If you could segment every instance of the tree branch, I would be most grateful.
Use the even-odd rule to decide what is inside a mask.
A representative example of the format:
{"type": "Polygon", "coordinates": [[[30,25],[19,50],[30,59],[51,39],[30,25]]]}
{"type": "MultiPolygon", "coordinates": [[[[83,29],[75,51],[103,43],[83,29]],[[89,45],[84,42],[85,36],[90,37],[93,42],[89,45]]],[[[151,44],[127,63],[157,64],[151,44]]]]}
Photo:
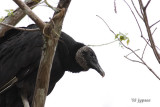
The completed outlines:
{"type": "Polygon", "coordinates": [[[119,40],[114,40],[114,41],[107,43],[95,45],[86,45],[89,46],[95,47],[98,46],[103,46],[111,44],[118,41],[119,40]]]}
{"type": "Polygon", "coordinates": [[[160,80],[160,77],[147,65],[145,61],[141,58],[140,57],[137,53],[134,52],[136,51],[134,51],[130,48],[125,45],[120,41],[123,46],[127,49],[131,51],[141,62],[138,61],[138,62],[143,64],[155,75],[158,80],[160,80]]]}
{"type": "Polygon", "coordinates": [[[144,10],[146,10],[151,1],[152,0],[149,0],[144,8],[144,10]]]}
{"type": "MultiPolygon", "coordinates": [[[[129,58],[126,56],[125,57],[129,60],[134,62],[138,62],[146,66],[156,77],[156,78],[160,80],[160,77],[149,67],[146,63],[135,51],[128,47],[124,44],[123,44],[122,40],[121,42],[119,38],[118,37],[119,42],[127,49],[131,51],[132,52],[127,55],[131,55],[129,54],[133,53],[140,61],[133,60],[129,58]]],[[[104,19],[99,16],[105,23],[110,31],[114,34],[115,37],[116,35],[116,33],[112,30],[104,19]]]]}
{"type": "Polygon", "coordinates": [[[16,27],[8,24],[0,23],[0,25],[1,25],[5,26],[9,28],[13,28],[18,30],[27,31],[34,31],[41,30],[39,28],[33,29],[29,29],[16,27]]]}
{"type": "Polygon", "coordinates": [[[30,8],[24,3],[20,0],[13,0],[26,14],[35,22],[42,32],[43,30],[46,25],[38,16],[34,14],[30,8]]]}
{"type": "Polygon", "coordinates": [[[61,30],[63,21],[68,8],[71,1],[72,0],[60,0],[57,8],[61,10],[60,11],[56,11],[53,16],[49,23],[45,24],[47,23],[42,22],[42,20],[37,17],[30,9],[30,8],[25,5],[21,0],[14,0],[19,6],[39,27],[41,31],[44,35],[43,37],[45,42],[44,43],[43,47],[42,54],[39,67],[37,76],[35,89],[32,103],[32,107],[44,107],[45,102],[48,90],[50,77],[51,67],[52,69],[52,64],[59,37],[60,37],[61,30]]]}
{"type": "MultiPolygon", "coordinates": [[[[139,0],[139,2],[140,8],[143,13],[143,17],[144,21],[147,31],[150,43],[151,43],[151,47],[155,55],[157,60],[159,63],[160,65],[160,56],[156,48],[152,35],[149,24],[147,15],[146,10],[143,5],[142,0],[139,0]]],[[[148,2],[148,4],[149,4],[149,3],[148,2]]]]}
{"type": "Polygon", "coordinates": [[[155,25],[160,22],[160,20],[158,20],[158,21],[151,25],[150,28],[154,26],[155,25]]]}
{"type": "Polygon", "coordinates": [[[142,62],[135,60],[131,59],[126,56],[124,56],[125,58],[133,62],[137,62],[141,64],[144,64],[142,62]]]}
{"type": "Polygon", "coordinates": [[[114,9],[115,13],[117,13],[116,2],[116,0],[114,0],[114,9]]]}
{"type": "Polygon", "coordinates": [[[44,107],[46,96],[48,91],[50,76],[50,71],[52,66],[53,58],[55,54],[55,51],[57,46],[58,40],[60,36],[62,26],[64,18],[68,8],[71,1],[72,0],[60,0],[58,5],[57,7],[60,11],[58,12],[56,11],[52,18],[45,28],[43,32],[45,35],[45,41],[48,43],[46,44],[47,48],[46,49],[42,51],[42,55],[41,60],[39,67],[39,70],[37,76],[36,84],[33,99],[32,106],[35,107],[44,107]],[[44,101],[40,101],[41,98],[44,101]]]}
{"type": "MultiPolygon", "coordinates": [[[[14,15],[13,16],[9,16],[5,17],[4,21],[2,22],[6,24],[15,26],[26,14],[19,8],[17,8],[13,13],[14,15]]],[[[41,0],[37,0],[37,2],[36,2],[33,0],[25,0],[25,3],[31,8],[32,8],[38,4],[41,0]]],[[[0,37],[4,36],[4,33],[8,30],[12,28],[6,26],[0,25],[0,37]]]]}
{"type": "Polygon", "coordinates": [[[148,44],[149,40],[148,40],[143,50],[143,52],[141,58],[143,59],[146,48],[149,43],[148,44]]]}
{"type": "MultiPolygon", "coordinates": [[[[134,17],[139,28],[141,34],[141,38],[143,35],[142,30],[140,25],[133,11],[128,3],[124,0],[125,4],[126,3],[134,17]]],[[[141,17],[140,14],[139,17],[141,17]]],[[[137,10],[137,9],[136,8],[136,10],[137,10]]]]}
{"type": "Polygon", "coordinates": [[[48,0],[44,0],[44,1],[48,7],[57,12],[60,11],[58,9],[50,5],[47,1],[48,0]]]}
{"type": "Polygon", "coordinates": [[[98,17],[103,21],[111,32],[115,35],[116,35],[114,31],[112,30],[104,19],[98,15],[95,15],[98,17]]]}
{"type": "MultiPolygon", "coordinates": [[[[133,0],[131,0],[132,4],[135,10],[135,9],[140,18],[143,20],[142,16],[140,14],[137,9],[134,3],[133,0]]],[[[128,3],[127,3],[128,4],[128,3]]],[[[129,5],[128,6],[129,6],[129,5]]]]}

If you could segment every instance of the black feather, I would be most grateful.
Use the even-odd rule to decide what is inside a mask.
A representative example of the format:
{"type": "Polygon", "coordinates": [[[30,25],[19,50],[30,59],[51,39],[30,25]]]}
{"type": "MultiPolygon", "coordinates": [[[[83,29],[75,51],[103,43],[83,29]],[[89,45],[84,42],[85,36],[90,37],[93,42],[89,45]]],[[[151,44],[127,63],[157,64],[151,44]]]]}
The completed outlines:
{"type": "MultiPolygon", "coordinates": [[[[36,77],[40,60],[41,56],[42,47],[44,43],[42,38],[43,34],[39,31],[27,32],[29,31],[21,31],[14,29],[12,29],[6,32],[4,37],[0,38],[0,87],[2,87],[9,81],[16,77],[18,80],[11,88],[4,92],[0,94],[0,107],[23,107],[22,101],[20,97],[21,92],[22,93],[27,93],[27,100],[28,98],[30,105],[32,101],[34,87],[35,85],[36,77]]],[[[49,85],[48,94],[50,94],[53,89],[55,85],[65,73],[65,71],[70,71],[75,73],[84,70],[84,68],[79,65],[75,59],[77,51],[82,47],[85,46],[84,44],[77,42],[72,38],[68,35],[62,31],[60,39],[58,42],[58,44],[55,56],[53,62],[51,72],[49,85]]],[[[30,25],[26,28],[32,29],[30,28],[37,28],[37,26],[35,25],[30,25]]]]}

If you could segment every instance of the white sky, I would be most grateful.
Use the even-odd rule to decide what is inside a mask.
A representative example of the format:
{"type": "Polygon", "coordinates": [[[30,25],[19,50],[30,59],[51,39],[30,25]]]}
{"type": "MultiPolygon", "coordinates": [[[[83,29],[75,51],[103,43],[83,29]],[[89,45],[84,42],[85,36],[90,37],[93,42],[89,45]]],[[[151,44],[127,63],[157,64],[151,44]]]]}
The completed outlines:
{"type": "MultiPolygon", "coordinates": [[[[52,93],[47,97],[46,107],[160,107],[160,82],[145,66],[138,63],[131,62],[123,57],[131,52],[120,47],[118,42],[106,46],[96,47],[92,47],[97,55],[99,62],[106,74],[106,75],[103,79],[95,70],[89,70],[88,72],[84,72],[76,74],[66,72],[62,79],[58,82],[52,93]],[[142,99],[148,99],[151,101],[142,103],[132,102],[131,98],[142,99]]],[[[114,0],[72,0],[71,4],[64,22],[63,27],[63,31],[67,33],[71,36],[76,40],[83,43],[88,44],[97,44],[106,43],[110,42],[114,40],[114,35],[110,32],[106,26],[96,15],[100,15],[109,25],[116,33],[122,32],[123,33],[128,33],[128,37],[130,38],[130,43],[129,45],[133,50],[142,49],[137,53],[141,54],[146,43],[144,41],[140,36],[140,33],[134,18],[127,6],[122,0],[117,0],[116,4],[117,6],[117,14],[114,13],[114,0]]],[[[150,25],[160,19],[159,8],[159,4],[158,0],[152,0],[147,10],[150,22],[150,25]]],[[[152,51],[148,45],[146,52],[144,56],[146,62],[160,77],[160,65],[158,64],[152,51]]],[[[51,17],[53,12],[49,9],[42,6],[40,6],[33,10],[39,15],[42,20],[47,21],[51,17]]],[[[12,0],[4,0],[0,2],[0,16],[5,16],[6,14],[5,9],[13,9],[17,7],[12,0]]],[[[26,18],[17,25],[20,26],[26,26],[29,24],[33,23],[28,17],[24,17],[26,18]]],[[[159,43],[159,31],[160,24],[154,27],[158,28],[154,35],[156,43],[159,43]]],[[[143,28],[144,35],[147,39],[147,36],[145,32],[145,28],[143,28]]],[[[55,4],[58,2],[51,0],[51,3],[55,4]]],[[[135,56],[131,55],[130,58],[136,58],[135,56]]],[[[144,27],[144,25],[141,21],[141,26],[144,27]]],[[[137,6],[137,1],[139,0],[134,0],[137,6]]],[[[131,0],[125,0],[129,2],[131,0]]],[[[148,0],[142,0],[146,2],[148,0]]],[[[156,45],[159,46],[159,44],[156,45]]]]}

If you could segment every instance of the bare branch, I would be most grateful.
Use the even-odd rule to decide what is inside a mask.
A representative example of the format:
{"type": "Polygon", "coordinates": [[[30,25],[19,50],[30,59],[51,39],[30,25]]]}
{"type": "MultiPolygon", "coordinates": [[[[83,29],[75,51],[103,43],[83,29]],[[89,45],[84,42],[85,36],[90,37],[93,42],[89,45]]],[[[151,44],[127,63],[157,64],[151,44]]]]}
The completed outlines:
{"type": "Polygon", "coordinates": [[[125,58],[133,62],[137,62],[143,64],[142,62],[135,60],[131,59],[126,56],[124,56],[125,58]]]}
{"type": "Polygon", "coordinates": [[[158,21],[151,25],[150,28],[154,26],[155,25],[160,22],[160,20],[158,20],[158,21]]]}
{"type": "Polygon", "coordinates": [[[142,30],[140,25],[133,11],[128,3],[124,0],[124,1],[127,5],[132,13],[136,21],[140,31],[142,37],[143,35],[142,30]]]}
{"type": "Polygon", "coordinates": [[[151,1],[152,0],[149,0],[144,8],[144,10],[146,10],[151,1]]]}
{"type": "Polygon", "coordinates": [[[160,56],[156,48],[156,46],[154,42],[150,28],[147,15],[146,10],[145,10],[143,5],[142,0],[139,0],[140,7],[143,12],[143,17],[144,21],[147,31],[150,43],[151,43],[151,47],[155,55],[158,62],[160,63],[160,56]]]}
{"type": "MultiPolygon", "coordinates": [[[[3,23],[15,26],[25,15],[25,13],[19,8],[18,8],[12,13],[15,15],[5,17],[5,18],[3,22],[3,23]]],[[[35,7],[41,0],[36,0],[36,2],[33,0],[25,0],[25,3],[31,8],[35,7]]],[[[4,33],[11,28],[6,26],[0,25],[0,37],[4,36],[4,33]]]]}
{"type": "MultiPolygon", "coordinates": [[[[156,77],[160,80],[160,77],[149,67],[143,59],[139,57],[139,55],[134,52],[136,51],[134,51],[130,48],[125,45],[120,41],[123,46],[127,49],[131,51],[140,61],[141,59],[141,62],[137,61],[140,63],[144,64],[156,77]]],[[[134,59],[133,61],[135,61],[134,59]]]]}
{"type": "Polygon", "coordinates": [[[36,23],[41,30],[42,32],[43,30],[45,25],[46,25],[38,16],[34,14],[28,6],[20,0],[12,0],[27,14],[35,23],[36,23]]]}
{"type": "Polygon", "coordinates": [[[157,26],[152,33],[152,36],[154,34],[157,29],[157,26]]]}
{"type": "Polygon", "coordinates": [[[6,26],[10,28],[13,28],[18,30],[27,31],[36,31],[41,30],[39,28],[35,29],[29,29],[16,27],[8,24],[0,23],[0,25],[6,26]]]}
{"type": "Polygon", "coordinates": [[[115,13],[117,13],[116,2],[116,0],[114,0],[114,9],[115,13]]]}
{"type": "Polygon", "coordinates": [[[134,0],[131,0],[133,6],[140,18],[143,20],[142,16],[141,16],[136,7],[133,1],[134,0]]]}
{"type": "Polygon", "coordinates": [[[111,30],[109,26],[104,19],[98,15],[95,15],[98,17],[103,21],[111,32],[115,35],[116,35],[112,29],[111,30]]]}
{"type": "MultiPolygon", "coordinates": [[[[132,52],[128,53],[130,54],[124,55],[127,57],[132,54],[134,53],[132,52]]],[[[141,49],[137,49],[135,50],[133,51],[135,52],[140,50],[141,49]]]]}
{"type": "Polygon", "coordinates": [[[149,43],[148,44],[149,40],[148,40],[143,50],[143,52],[141,58],[143,59],[146,48],[149,43]]]}

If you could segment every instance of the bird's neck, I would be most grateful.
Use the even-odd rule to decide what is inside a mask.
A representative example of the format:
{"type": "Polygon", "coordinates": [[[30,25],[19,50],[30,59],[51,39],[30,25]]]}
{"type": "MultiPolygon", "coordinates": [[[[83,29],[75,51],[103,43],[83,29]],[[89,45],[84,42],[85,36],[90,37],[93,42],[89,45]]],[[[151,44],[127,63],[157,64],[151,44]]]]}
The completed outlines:
{"type": "Polygon", "coordinates": [[[79,49],[84,46],[86,45],[79,43],[75,45],[76,46],[71,49],[73,50],[69,52],[71,53],[69,54],[71,59],[73,60],[69,60],[68,65],[69,65],[68,68],[69,66],[68,70],[73,73],[79,73],[80,71],[84,71],[84,69],[77,63],[76,58],[76,54],[79,49]]]}

